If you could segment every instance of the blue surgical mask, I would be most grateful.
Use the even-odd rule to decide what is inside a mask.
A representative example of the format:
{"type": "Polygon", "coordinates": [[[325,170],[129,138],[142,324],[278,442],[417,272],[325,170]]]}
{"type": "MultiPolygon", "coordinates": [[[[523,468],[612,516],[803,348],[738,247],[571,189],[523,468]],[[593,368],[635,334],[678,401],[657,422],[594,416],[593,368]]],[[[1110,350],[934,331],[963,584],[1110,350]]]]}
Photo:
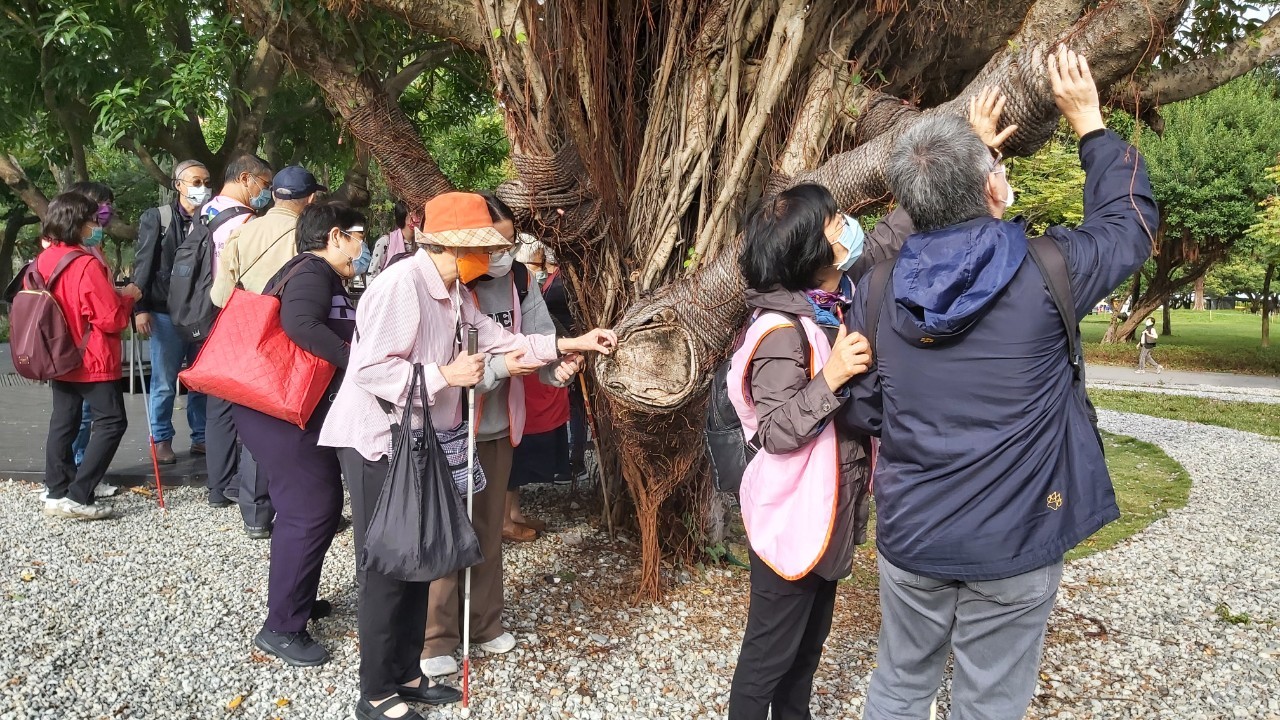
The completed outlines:
{"type": "Polygon", "coordinates": [[[264,188],[259,194],[250,200],[250,206],[255,210],[261,210],[268,206],[271,202],[272,196],[270,188],[264,188]]]}
{"type": "Polygon", "coordinates": [[[361,242],[361,254],[354,259],[353,263],[355,274],[360,275],[367,273],[371,265],[372,258],[372,254],[367,244],[361,242]]]}
{"type": "Polygon", "coordinates": [[[844,226],[840,235],[837,240],[847,251],[847,257],[836,266],[842,272],[846,272],[851,269],[863,252],[865,240],[865,234],[859,223],[853,218],[843,214],[844,226]]]}
{"type": "Polygon", "coordinates": [[[88,238],[83,241],[83,245],[87,247],[94,247],[100,245],[104,238],[104,231],[102,227],[95,227],[88,238]]]}

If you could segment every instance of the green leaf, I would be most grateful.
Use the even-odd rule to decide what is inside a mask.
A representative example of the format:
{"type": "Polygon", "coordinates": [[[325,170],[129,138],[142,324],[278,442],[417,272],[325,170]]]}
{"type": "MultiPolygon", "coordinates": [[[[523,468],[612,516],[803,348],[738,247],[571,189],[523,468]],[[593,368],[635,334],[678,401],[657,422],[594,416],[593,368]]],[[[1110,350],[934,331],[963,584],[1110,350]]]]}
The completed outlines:
{"type": "Polygon", "coordinates": [[[492,38],[496,40],[502,36],[502,30],[499,28],[494,28],[491,33],[492,38]]]}
{"type": "Polygon", "coordinates": [[[518,31],[516,34],[516,44],[523,44],[527,42],[527,34],[523,31],[518,31]]]}

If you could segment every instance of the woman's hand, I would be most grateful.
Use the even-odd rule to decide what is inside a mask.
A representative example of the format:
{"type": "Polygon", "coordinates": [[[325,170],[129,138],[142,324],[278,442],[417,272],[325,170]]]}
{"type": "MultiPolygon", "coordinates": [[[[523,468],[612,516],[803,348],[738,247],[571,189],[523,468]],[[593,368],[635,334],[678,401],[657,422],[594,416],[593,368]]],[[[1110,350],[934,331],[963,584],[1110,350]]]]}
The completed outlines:
{"type": "Polygon", "coordinates": [[[869,344],[864,336],[859,333],[849,334],[842,324],[832,348],[830,356],[821,371],[831,392],[836,392],[852,378],[866,372],[872,360],[869,344]]]}
{"type": "Polygon", "coordinates": [[[1019,128],[1016,124],[1007,126],[1003,131],[999,130],[999,123],[1007,99],[1001,90],[994,86],[987,86],[969,100],[968,119],[974,130],[988,147],[997,149],[1019,128]]]}
{"type": "Polygon", "coordinates": [[[447,365],[440,366],[440,370],[449,386],[456,387],[470,387],[478,384],[484,375],[484,366],[486,355],[481,353],[471,355],[461,352],[453,362],[447,365]]]}
{"type": "Polygon", "coordinates": [[[597,352],[607,355],[611,353],[617,344],[616,334],[610,330],[596,328],[583,335],[573,338],[562,338],[557,340],[557,348],[561,353],[588,352],[597,352]]]}
{"type": "Polygon", "coordinates": [[[506,368],[510,377],[522,377],[536,372],[544,366],[540,363],[529,364],[524,362],[525,350],[517,350],[506,353],[504,357],[506,368]]]}
{"type": "Polygon", "coordinates": [[[556,368],[554,374],[557,382],[563,385],[567,385],[577,373],[581,370],[584,360],[583,356],[576,354],[571,354],[563,357],[556,368]]]}

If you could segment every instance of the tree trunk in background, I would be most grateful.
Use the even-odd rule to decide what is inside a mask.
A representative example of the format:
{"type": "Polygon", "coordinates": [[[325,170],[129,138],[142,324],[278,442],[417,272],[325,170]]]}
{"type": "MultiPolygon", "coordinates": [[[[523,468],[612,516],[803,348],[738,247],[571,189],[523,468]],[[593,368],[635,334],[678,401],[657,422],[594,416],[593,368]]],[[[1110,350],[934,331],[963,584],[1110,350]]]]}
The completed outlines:
{"type": "Polygon", "coordinates": [[[1193,310],[1202,311],[1206,310],[1205,285],[1205,279],[1203,276],[1196,281],[1194,288],[1194,303],[1193,310]]]}
{"type": "Polygon", "coordinates": [[[1271,293],[1270,289],[1277,265],[1274,261],[1268,264],[1264,275],[1263,294],[1261,329],[1261,346],[1265,348],[1270,346],[1269,336],[1270,324],[1270,317],[1274,304],[1271,297],[1271,293]]]}
{"type": "Polygon", "coordinates": [[[1171,312],[1170,308],[1172,300],[1172,294],[1165,297],[1163,305],[1162,320],[1162,335],[1168,337],[1172,335],[1171,324],[1171,312]]]}

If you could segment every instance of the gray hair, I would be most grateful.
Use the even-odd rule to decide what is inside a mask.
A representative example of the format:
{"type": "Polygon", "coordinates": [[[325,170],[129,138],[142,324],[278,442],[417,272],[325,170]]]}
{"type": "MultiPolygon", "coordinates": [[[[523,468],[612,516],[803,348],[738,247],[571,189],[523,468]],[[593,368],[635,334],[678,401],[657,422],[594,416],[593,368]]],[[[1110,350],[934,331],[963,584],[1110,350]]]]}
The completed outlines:
{"type": "Polygon", "coordinates": [[[175,181],[179,180],[184,172],[189,169],[198,168],[207,170],[207,166],[198,160],[190,159],[179,163],[173,168],[172,179],[175,181]]]}
{"type": "Polygon", "coordinates": [[[960,223],[990,214],[986,196],[987,181],[993,162],[990,151],[963,117],[939,114],[923,118],[900,137],[893,146],[886,167],[886,178],[890,191],[910,216],[918,231],[928,231],[960,223]]]}

